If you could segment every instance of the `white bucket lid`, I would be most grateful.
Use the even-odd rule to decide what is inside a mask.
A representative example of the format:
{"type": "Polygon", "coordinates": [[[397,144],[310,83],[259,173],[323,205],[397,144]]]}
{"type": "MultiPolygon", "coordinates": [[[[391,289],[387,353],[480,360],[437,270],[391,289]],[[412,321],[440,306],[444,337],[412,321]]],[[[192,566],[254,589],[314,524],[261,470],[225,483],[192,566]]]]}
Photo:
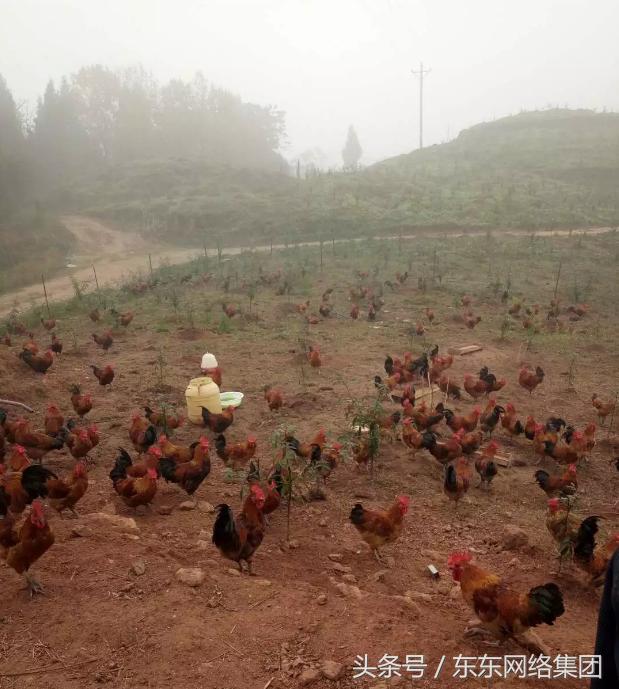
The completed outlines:
{"type": "Polygon", "coordinates": [[[207,352],[203,355],[201,363],[201,369],[203,370],[217,368],[218,364],[216,357],[212,354],[207,352]]]}

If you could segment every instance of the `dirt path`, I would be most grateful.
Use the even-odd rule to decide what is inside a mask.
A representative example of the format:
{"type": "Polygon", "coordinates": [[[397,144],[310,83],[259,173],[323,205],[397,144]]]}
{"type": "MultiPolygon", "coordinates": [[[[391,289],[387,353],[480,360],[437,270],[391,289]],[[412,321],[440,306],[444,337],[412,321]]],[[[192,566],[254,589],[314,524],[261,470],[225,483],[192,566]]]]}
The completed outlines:
{"type": "MultiPolygon", "coordinates": [[[[163,261],[173,264],[189,261],[199,253],[198,249],[182,249],[154,244],[134,233],[127,233],[116,230],[95,219],[83,216],[65,216],[61,219],[67,228],[76,237],[76,251],[64,270],[46,283],[49,301],[63,300],[73,296],[72,278],[81,283],[94,281],[92,265],[96,270],[100,286],[114,284],[130,273],[148,270],[148,254],[150,254],[154,267],[158,267],[163,261]]],[[[44,303],[41,286],[37,283],[0,296],[0,317],[6,316],[14,307],[21,308],[44,303]]],[[[575,229],[572,233],[600,234],[612,231],[610,227],[575,229]]],[[[570,234],[570,230],[542,230],[535,232],[536,236],[566,236],[570,234]]],[[[449,232],[452,237],[486,235],[485,231],[449,232]]],[[[519,236],[530,234],[527,230],[503,230],[502,235],[519,236]]],[[[223,252],[228,255],[238,254],[247,247],[227,247],[223,252]]],[[[442,236],[444,232],[423,232],[424,236],[442,236]]],[[[301,242],[298,246],[318,246],[320,242],[301,242]]],[[[259,251],[270,250],[270,245],[253,247],[259,251]]],[[[415,239],[416,235],[401,236],[405,240],[415,239]]],[[[284,248],[283,244],[273,245],[274,250],[284,248]]],[[[357,238],[353,241],[362,241],[367,238],[357,238]]],[[[342,239],[335,242],[345,242],[351,239],[342,239]]],[[[398,239],[397,235],[384,239],[398,239]]],[[[211,250],[210,255],[217,253],[211,250]]]]}
{"type": "MultiPolygon", "coordinates": [[[[196,249],[181,249],[161,246],[146,241],[138,235],[115,230],[94,219],[82,216],[64,216],[62,220],[68,230],[72,232],[76,239],[75,253],[71,256],[66,268],[46,283],[49,300],[62,300],[72,297],[74,292],[71,277],[81,283],[94,281],[92,265],[96,270],[100,286],[116,283],[131,272],[148,270],[148,256],[150,252],[154,268],[164,260],[174,264],[190,260],[196,253],[196,249]]],[[[37,305],[43,303],[42,289],[40,284],[27,286],[0,296],[0,316],[5,316],[14,307],[22,308],[33,303],[37,305]]]]}

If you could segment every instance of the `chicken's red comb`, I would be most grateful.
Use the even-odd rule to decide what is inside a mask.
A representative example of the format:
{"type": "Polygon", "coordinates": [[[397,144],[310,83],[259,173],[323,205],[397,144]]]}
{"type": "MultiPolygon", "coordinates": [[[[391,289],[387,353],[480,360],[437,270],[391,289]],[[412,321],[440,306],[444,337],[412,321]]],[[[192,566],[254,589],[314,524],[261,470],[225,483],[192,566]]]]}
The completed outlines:
{"type": "Polygon", "coordinates": [[[568,472],[572,474],[576,474],[577,473],[577,469],[576,464],[571,463],[573,464],[568,465],[568,472]]]}
{"type": "Polygon", "coordinates": [[[264,493],[258,484],[253,484],[251,487],[251,492],[255,497],[259,498],[264,499],[264,493]]]}
{"type": "Polygon", "coordinates": [[[161,457],[163,455],[162,454],[161,450],[157,447],[153,445],[154,446],[149,447],[148,453],[152,455],[157,457],[161,457]]]}
{"type": "Polygon", "coordinates": [[[255,444],[257,441],[257,437],[253,435],[249,435],[247,439],[248,443],[253,444],[255,444]]]}
{"type": "Polygon", "coordinates": [[[19,454],[23,455],[27,452],[26,451],[24,447],[20,445],[16,445],[15,448],[15,449],[18,453],[19,454]]]}
{"type": "Polygon", "coordinates": [[[560,502],[559,498],[552,498],[548,500],[547,504],[549,508],[553,510],[558,509],[559,505],[560,507],[560,502]]]}
{"type": "Polygon", "coordinates": [[[469,562],[472,560],[472,555],[467,551],[463,551],[459,552],[455,552],[449,555],[447,562],[449,568],[460,566],[469,562]]]}

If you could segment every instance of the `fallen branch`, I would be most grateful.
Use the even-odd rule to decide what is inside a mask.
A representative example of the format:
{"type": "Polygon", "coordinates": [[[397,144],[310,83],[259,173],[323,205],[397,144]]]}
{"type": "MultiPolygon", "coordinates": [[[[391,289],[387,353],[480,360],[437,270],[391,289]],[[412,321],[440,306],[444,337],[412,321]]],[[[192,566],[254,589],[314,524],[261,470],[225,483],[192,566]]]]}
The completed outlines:
{"type": "Polygon", "coordinates": [[[61,670],[71,670],[96,661],[106,658],[109,654],[99,656],[69,665],[59,664],[42,668],[31,669],[20,671],[5,673],[0,673],[0,678],[5,678],[18,677],[27,675],[42,674],[49,672],[55,672],[61,670]]]}
{"type": "Polygon", "coordinates": [[[24,409],[33,414],[35,410],[23,403],[6,399],[0,399],[0,404],[10,405],[19,407],[24,409]]]}

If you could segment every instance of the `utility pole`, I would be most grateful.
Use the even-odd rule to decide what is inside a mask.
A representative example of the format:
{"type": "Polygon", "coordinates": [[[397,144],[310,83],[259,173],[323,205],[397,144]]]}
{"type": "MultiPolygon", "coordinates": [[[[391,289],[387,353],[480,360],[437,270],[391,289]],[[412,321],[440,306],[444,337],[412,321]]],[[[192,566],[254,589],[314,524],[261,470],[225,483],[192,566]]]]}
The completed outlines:
{"type": "Polygon", "coordinates": [[[423,66],[423,62],[420,62],[419,70],[411,70],[412,74],[419,77],[419,148],[423,149],[423,87],[424,75],[429,73],[432,70],[428,69],[424,70],[423,66]]]}

